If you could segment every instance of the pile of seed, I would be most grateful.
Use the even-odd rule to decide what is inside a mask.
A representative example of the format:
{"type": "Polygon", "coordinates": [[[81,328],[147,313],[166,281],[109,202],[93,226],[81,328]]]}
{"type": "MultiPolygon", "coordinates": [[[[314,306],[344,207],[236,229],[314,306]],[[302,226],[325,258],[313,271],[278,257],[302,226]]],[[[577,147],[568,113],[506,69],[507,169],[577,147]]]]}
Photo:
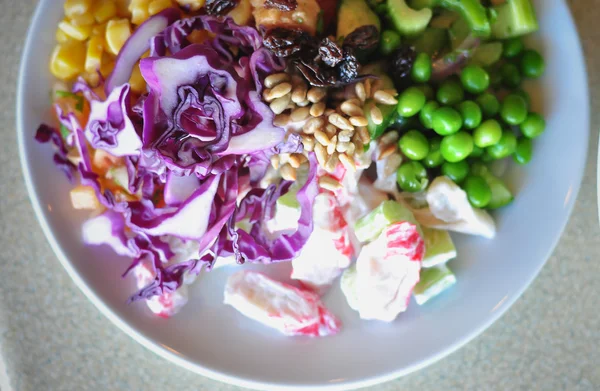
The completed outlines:
{"type": "MultiPolygon", "coordinates": [[[[307,162],[306,155],[313,150],[320,166],[331,174],[340,162],[347,170],[356,171],[355,157],[364,152],[364,146],[370,142],[370,136],[367,129],[368,121],[366,115],[368,114],[373,122],[378,125],[383,122],[382,113],[376,105],[370,105],[370,112],[365,114],[365,103],[368,98],[385,105],[396,105],[397,90],[384,90],[380,88],[380,81],[369,79],[336,90],[319,87],[309,87],[303,78],[285,73],[276,73],[265,78],[263,97],[275,114],[274,124],[285,128],[290,132],[297,132],[301,134],[304,148],[303,154],[282,154],[271,157],[272,167],[279,170],[283,178],[289,180],[296,180],[296,169],[307,162]]],[[[329,183],[327,187],[336,186],[329,183]]]]}

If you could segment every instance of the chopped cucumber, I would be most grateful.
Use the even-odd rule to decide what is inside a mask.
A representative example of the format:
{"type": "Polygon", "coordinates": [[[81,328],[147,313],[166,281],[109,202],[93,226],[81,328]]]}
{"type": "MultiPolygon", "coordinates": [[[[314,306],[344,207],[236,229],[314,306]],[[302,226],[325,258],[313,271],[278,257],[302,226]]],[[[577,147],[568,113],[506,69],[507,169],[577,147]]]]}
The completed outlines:
{"type": "Polygon", "coordinates": [[[423,267],[428,268],[443,264],[456,257],[457,253],[456,248],[448,231],[423,227],[422,227],[425,243],[425,255],[422,264],[423,267]]]}
{"type": "Polygon", "coordinates": [[[508,0],[503,4],[493,8],[496,14],[496,19],[492,26],[492,33],[495,38],[500,39],[506,39],[525,35],[537,31],[539,27],[535,13],[534,6],[530,0],[508,0]]]}
{"type": "Polygon", "coordinates": [[[411,8],[407,5],[405,0],[387,0],[388,11],[393,24],[401,35],[412,36],[420,34],[425,30],[431,19],[433,14],[431,8],[424,8],[420,10],[416,10],[411,8]]]}
{"type": "Polygon", "coordinates": [[[395,201],[384,201],[376,208],[368,214],[357,221],[355,225],[355,234],[358,240],[362,243],[369,242],[377,238],[385,228],[394,223],[405,221],[412,223],[419,226],[411,211],[401,204],[395,201]]]}
{"type": "Polygon", "coordinates": [[[419,282],[415,287],[413,292],[416,302],[420,305],[422,305],[434,297],[445,291],[456,283],[456,277],[446,265],[441,265],[433,268],[422,269],[419,282]]]}

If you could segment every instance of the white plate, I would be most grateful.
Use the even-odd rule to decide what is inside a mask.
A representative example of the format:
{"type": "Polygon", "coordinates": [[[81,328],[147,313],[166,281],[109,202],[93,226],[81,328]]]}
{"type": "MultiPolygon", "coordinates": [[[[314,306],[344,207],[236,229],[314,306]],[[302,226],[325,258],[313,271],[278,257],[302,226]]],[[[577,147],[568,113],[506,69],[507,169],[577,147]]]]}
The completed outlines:
{"type": "Polygon", "coordinates": [[[68,201],[68,183],[51,162],[51,148],[37,144],[33,137],[38,124],[49,119],[49,94],[51,79],[47,64],[54,42],[54,33],[63,8],[54,0],[41,0],[33,19],[22,60],[17,99],[19,144],[23,169],[32,203],[47,237],[63,266],[89,299],[116,325],[152,351],[186,368],[219,380],[255,388],[296,388],[323,387],[341,389],[371,385],[401,376],[430,364],[455,350],[479,334],[509,308],[535,277],[554,248],[566,223],[579,189],[587,150],[589,123],[587,80],[581,47],[567,6],[563,0],[536,0],[541,30],[533,40],[534,46],[542,50],[547,62],[547,70],[534,99],[534,109],[544,111],[548,124],[547,132],[536,142],[533,161],[524,169],[511,166],[508,177],[517,195],[515,202],[497,214],[499,231],[496,240],[460,237],[457,242],[460,257],[451,263],[459,283],[446,294],[422,307],[414,304],[392,324],[363,321],[345,304],[338,288],[327,295],[326,303],[343,321],[344,329],[338,336],[322,339],[286,338],[246,319],[222,303],[222,290],[227,271],[214,271],[192,289],[190,303],[179,315],[167,320],[151,316],[143,304],[128,305],[124,302],[134,288],[132,282],[119,277],[129,262],[113,255],[109,249],[84,247],[80,238],[80,225],[85,215],[72,210],[68,201]]]}

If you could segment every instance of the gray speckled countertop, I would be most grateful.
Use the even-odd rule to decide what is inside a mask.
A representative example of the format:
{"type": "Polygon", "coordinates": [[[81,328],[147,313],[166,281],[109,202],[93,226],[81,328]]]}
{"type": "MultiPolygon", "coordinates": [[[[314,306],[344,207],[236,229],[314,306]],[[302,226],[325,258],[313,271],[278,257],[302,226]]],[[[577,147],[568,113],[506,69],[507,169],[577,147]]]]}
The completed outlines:
{"type": "MultiPolygon", "coordinates": [[[[1,390],[235,390],[239,388],[212,381],[182,369],[156,356],[132,340],[108,321],[81,293],[60,266],[36,221],[26,193],[17,156],[14,99],[19,58],[28,25],[36,0],[0,0],[0,25],[2,29],[0,44],[0,168],[0,385],[1,390]]],[[[534,283],[505,315],[479,337],[452,355],[427,368],[396,381],[372,388],[379,390],[474,390],[487,389],[510,390],[600,390],[600,231],[596,206],[596,160],[598,136],[597,127],[600,110],[600,78],[597,72],[600,67],[600,0],[570,0],[570,5],[578,25],[586,54],[592,94],[593,129],[584,181],[572,217],[556,250],[534,283]]]]}

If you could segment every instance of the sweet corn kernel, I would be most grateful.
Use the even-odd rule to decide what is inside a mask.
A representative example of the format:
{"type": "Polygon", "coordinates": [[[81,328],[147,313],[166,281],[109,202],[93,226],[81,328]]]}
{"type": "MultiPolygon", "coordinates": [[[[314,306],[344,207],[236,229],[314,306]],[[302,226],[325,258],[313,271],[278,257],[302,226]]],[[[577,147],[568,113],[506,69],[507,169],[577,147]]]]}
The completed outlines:
{"type": "Polygon", "coordinates": [[[185,8],[188,8],[192,11],[196,11],[200,9],[204,4],[206,0],[176,0],[178,4],[185,8]]]}
{"type": "Polygon", "coordinates": [[[94,87],[98,86],[100,83],[100,76],[98,72],[94,72],[90,73],[86,72],[87,73],[82,74],[82,76],[89,86],[94,87]]]}
{"type": "Polygon", "coordinates": [[[130,1],[128,0],[115,0],[116,5],[117,9],[117,16],[122,17],[120,18],[126,17],[130,17],[130,12],[128,8],[130,1]]]}
{"type": "Polygon", "coordinates": [[[92,4],[92,0],[65,0],[64,5],[64,12],[67,17],[71,17],[84,14],[90,10],[92,4]]]}
{"type": "Polygon", "coordinates": [[[85,64],[85,68],[86,72],[90,73],[94,73],[99,70],[100,70],[104,45],[104,39],[100,36],[93,36],[88,42],[85,64]]]}
{"type": "Polygon", "coordinates": [[[92,187],[79,185],[71,190],[70,193],[71,202],[74,209],[94,210],[100,208],[101,205],[99,201],[96,196],[95,191],[92,187]]]}
{"type": "Polygon", "coordinates": [[[107,78],[110,74],[114,68],[115,62],[115,60],[105,53],[103,57],[102,63],[101,65],[100,72],[103,78],[107,78]]]}
{"type": "Polygon", "coordinates": [[[83,71],[86,51],[85,45],[81,42],[73,41],[71,42],[57,45],[52,54],[50,62],[50,69],[53,75],[58,78],[64,80],[68,80],[74,77],[83,71]]]}
{"type": "Polygon", "coordinates": [[[113,0],[103,0],[97,4],[94,9],[93,14],[94,18],[97,23],[103,23],[116,16],[117,14],[117,6],[113,0]]]}
{"type": "Polygon", "coordinates": [[[240,0],[236,7],[227,14],[228,16],[232,17],[235,23],[239,25],[247,25],[252,15],[252,10],[250,0],[240,0]]]}
{"type": "Polygon", "coordinates": [[[138,25],[144,22],[149,16],[148,10],[149,0],[132,0],[128,8],[131,13],[131,23],[138,25]]]}
{"type": "Polygon", "coordinates": [[[71,39],[71,38],[64,33],[61,29],[57,29],[55,37],[56,37],[56,41],[59,43],[66,43],[72,40],[71,39]]]}
{"type": "Polygon", "coordinates": [[[65,20],[62,20],[58,25],[59,29],[61,29],[65,34],[74,39],[80,41],[84,41],[90,36],[92,28],[91,26],[76,26],[65,20]]]}
{"type": "Polygon", "coordinates": [[[124,44],[131,34],[131,29],[130,24],[128,19],[114,19],[109,21],[106,28],[106,32],[105,37],[106,41],[109,51],[116,55],[117,55],[124,44]]]}
{"type": "Polygon", "coordinates": [[[142,75],[139,67],[139,63],[137,63],[133,68],[131,77],[129,81],[132,91],[139,94],[146,92],[146,83],[142,75]]]}
{"type": "Polygon", "coordinates": [[[202,43],[208,39],[211,38],[211,33],[206,30],[193,30],[187,37],[187,38],[189,42],[194,44],[198,44],[202,43]]]}
{"type": "Polygon", "coordinates": [[[104,23],[100,24],[96,24],[92,29],[92,36],[100,36],[103,38],[104,38],[106,31],[106,27],[107,23],[104,23]]]}
{"type": "Polygon", "coordinates": [[[70,21],[74,26],[92,26],[94,23],[94,18],[92,14],[90,13],[84,13],[86,14],[73,16],[70,21]]]}
{"type": "Polygon", "coordinates": [[[172,6],[171,0],[154,0],[149,3],[148,8],[148,14],[150,15],[154,15],[172,6]]]}

